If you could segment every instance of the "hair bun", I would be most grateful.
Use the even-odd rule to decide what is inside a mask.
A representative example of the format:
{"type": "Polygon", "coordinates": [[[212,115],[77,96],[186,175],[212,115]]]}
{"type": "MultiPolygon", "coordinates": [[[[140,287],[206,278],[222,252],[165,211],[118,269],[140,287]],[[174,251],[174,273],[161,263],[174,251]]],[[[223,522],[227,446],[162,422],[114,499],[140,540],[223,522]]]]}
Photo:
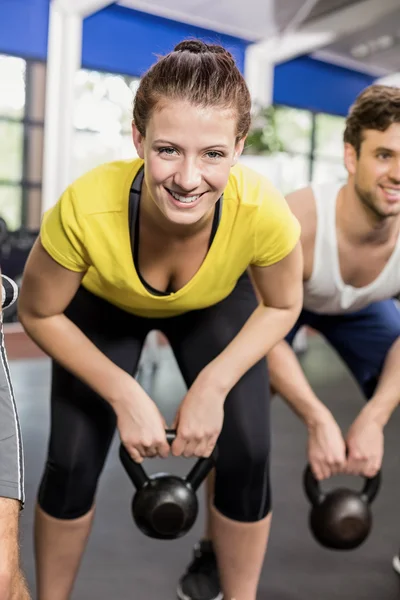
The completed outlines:
{"type": "Polygon", "coordinates": [[[205,53],[209,51],[208,45],[199,40],[186,40],[179,43],[174,49],[175,52],[184,51],[188,51],[195,54],[205,53]]]}
{"type": "Polygon", "coordinates": [[[186,40],[179,43],[174,49],[175,52],[181,52],[186,51],[190,52],[194,54],[202,54],[206,53],[217,54],[221,54],[233,62],[235,61],[231,53],[223,47],[219,45],[215,44],[207,44],[200,40],[195,39],[193,40],[186,40]]]}

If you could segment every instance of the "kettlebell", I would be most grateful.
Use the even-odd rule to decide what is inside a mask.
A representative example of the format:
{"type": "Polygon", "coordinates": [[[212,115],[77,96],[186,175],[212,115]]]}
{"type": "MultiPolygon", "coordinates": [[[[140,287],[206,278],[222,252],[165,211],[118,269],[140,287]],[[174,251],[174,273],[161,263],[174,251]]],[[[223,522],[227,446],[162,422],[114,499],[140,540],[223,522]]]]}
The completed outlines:
{"type": "MultiPolygon", "coordinates": [[[[197,517],[198,511],[198,502],[196,491],[214,466],[216,458],[216,448],[209,458],[199,458],[185,479],[178,476],[165,473],[159,473],[148,476],[142,465],[133,461],[125,447],[122,443],[119,450],[120,460],[136,489],[132,502],[131,510],[134,521],[140,530],[148,537],[167,540],[175,539],[183,536],[191,529],[197,517]]],[[[173,430],[166,430],[167,443],[172,444],[177,433],[173,430]]]]}
{"type": "Polygon", "coordinates": [[[378,493],[381,482],[381,475],[379,471],[373,478],[365,478],[365,482],[361,492],[354,491],[346,488],[339,488],[324,494],[321,490],[320,484],[312,472],[310,465],[306,466],[303,477],[303,483],[306,494],[312,506],[309,516],[309,527],[316,541],[325,548],[337,550],[352,550],[361,545],[369,535],[372,525],[372,516],[370,506],[378,493]]]}

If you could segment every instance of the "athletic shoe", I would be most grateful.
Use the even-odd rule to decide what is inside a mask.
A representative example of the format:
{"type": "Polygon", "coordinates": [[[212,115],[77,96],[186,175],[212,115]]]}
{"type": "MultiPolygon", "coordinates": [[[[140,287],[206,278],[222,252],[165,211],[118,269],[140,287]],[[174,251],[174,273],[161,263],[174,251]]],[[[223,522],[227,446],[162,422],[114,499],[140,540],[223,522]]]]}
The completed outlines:
{"type": "Polygon", "coordinates": [[[400,553],[393,557],[392,564],[393,567],[396,572],[400,575],[400,553]]]}
{"type": "Polygon", "coordinates": [[[177,595],[180,600],[222,600],[223,596],[221,591],[217,566],[216,559],[211,542],[204,540],[194,546],[194,557],[187,570],[180,580],[177,589],[177,595]]]}

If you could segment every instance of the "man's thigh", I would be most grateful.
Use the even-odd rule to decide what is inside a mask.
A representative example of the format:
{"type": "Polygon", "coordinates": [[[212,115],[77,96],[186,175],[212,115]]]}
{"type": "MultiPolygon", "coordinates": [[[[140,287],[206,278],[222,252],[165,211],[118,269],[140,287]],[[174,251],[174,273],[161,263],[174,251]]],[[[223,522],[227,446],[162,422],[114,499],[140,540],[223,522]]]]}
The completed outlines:
{"type": "Polygon", "coordinates": [[[0,564],[2,570],[12,575],[19,569],[19,525],[20,503],[18,500],[0,497],[0,564]]]}
{"type": "Polygon", "coordinates": [[[320,316],[314,326],[328,341],[338,353],[354,376],[367,399],[371,398],[381,374],[387,356],[393,344],[400,336],[400,313],[395,302],[390,299],[374,303],[357,312],[334,316],[320,316]]]}
{"type": "Polygon", "coordinates": [[[24,502],[24,476],[23,451],[21,433],[16,403],[7,358],[5,351],[4,344],[3,332],[0,328],[0,498],[8,498],[24,502]]]}

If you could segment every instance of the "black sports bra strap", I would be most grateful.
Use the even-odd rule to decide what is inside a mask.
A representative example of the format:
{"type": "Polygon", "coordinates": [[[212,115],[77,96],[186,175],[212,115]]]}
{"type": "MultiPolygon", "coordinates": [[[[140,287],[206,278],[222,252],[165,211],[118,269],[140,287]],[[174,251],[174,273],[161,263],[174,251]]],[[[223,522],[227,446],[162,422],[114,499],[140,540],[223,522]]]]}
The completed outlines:
{"type": "MultiPolygon", "coordinates": [[[[144,167],[142,166],[134,178],[131,185],[129,196],[129,223],[131,244],[132,256],[136,271],[142,283],[152,294],[163,296],[168,295],[172,292],[162,292],[153,288],[142,278],[139,269],[139,227],[140,221],[139,217],[140,199],[144,175],[144,167]]],[[[214,215],[208,248],[210,248],[216,234],[222,213],[223,194],[217,202],[215,206],[214,215]]]]}

